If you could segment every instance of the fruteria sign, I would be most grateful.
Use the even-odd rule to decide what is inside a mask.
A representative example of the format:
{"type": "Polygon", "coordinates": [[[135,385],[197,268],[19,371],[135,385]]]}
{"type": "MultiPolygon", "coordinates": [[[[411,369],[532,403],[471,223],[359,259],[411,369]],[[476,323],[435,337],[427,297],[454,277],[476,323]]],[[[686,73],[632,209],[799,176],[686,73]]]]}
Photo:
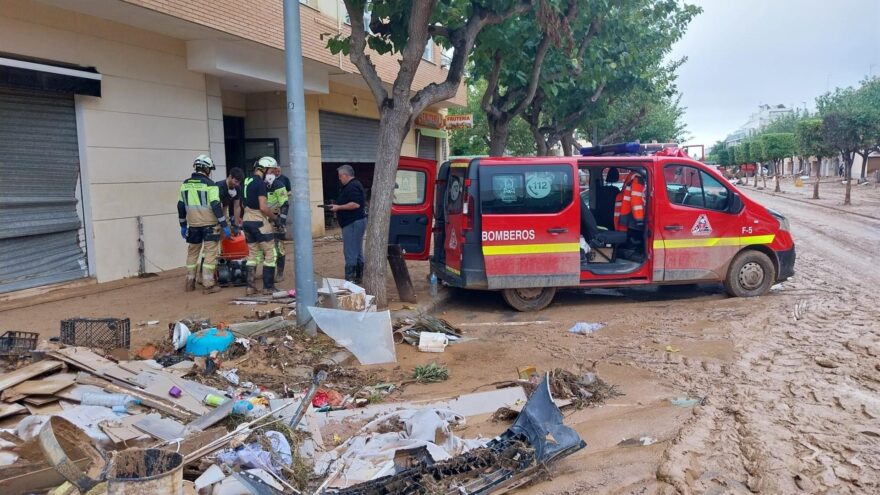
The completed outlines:
{"type": "Polygon", "coordinates": [[[473,127],[473,114],[464,114],[462,115],[450,115],[446,116],[445,123],[446,129],[457,129],[469,127],[473,127]]]}
{"type": "Polygon", "coordinates": [[[417,117],[415,121],[415,125],[430,128],[439,129],[443,127],[444,119],[442,115],[438,113],[428,112],[421,112],[417,117]]]}

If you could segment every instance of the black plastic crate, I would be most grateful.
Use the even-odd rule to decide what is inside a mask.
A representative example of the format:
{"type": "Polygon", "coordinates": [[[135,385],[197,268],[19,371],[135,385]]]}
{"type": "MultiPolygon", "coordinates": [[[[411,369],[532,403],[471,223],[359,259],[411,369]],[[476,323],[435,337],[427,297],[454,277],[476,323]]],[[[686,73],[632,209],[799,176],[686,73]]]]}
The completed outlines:
{"type": "Polygon", "coordinates": [[[60,341],[66,345],[90,347],[103,349],[130,348],[130,320],[110,318],[100,319],[75,318],[61,321],[60,341]]]}
{"type": "Polygon", "coordinates": [[[0,354],[23,354],[35,350],[37,345],[39,334],[33,332],[11,331],[6,331],[0,338],[0,354]]]}

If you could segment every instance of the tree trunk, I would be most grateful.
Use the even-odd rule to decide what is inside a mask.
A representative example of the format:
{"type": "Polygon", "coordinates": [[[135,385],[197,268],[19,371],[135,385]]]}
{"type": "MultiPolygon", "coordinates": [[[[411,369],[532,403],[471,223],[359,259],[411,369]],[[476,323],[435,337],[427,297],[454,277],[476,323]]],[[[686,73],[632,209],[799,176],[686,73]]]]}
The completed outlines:
{"type": "Polygon", "coordinates": [[[780,184],[780,180],[779,167],[778,162],[775,162],[774,167],[775,187],[774,192],[781,192],[780,184]]]}
{"type": "Polygon", "coordinates": [[[488,115],[488,122],[490,133],[490,148],[489,152],[490,156],[503,156],[505,151],[509,135],[509,125],[510,121],[504,117],[496,119],[488,115]]]}
{"type": "Polygon", "coordinates": [[[844,175],[846,183],[844,205],[847,206],[851,205],[851,186],[852,166],[854,158],[854,153],[847,153],[845,160],[845,166],[844,175]]]}
{"type": "Polygon", "coordinates": [[[386,278],[386,249],[389,233],[391,208],[399,156],[403,141],[411,125],[408,109],[402,104],[400,109],[385,108],[381,113],[377,160],[375,165],[364,251],[365,257],[364,287],[367,293],[375,296],[377,305],[381,307],[387,305],[386,278]]]}
{"type": "Polygon", "coordinates": [[[861,181],[867,180],[867,174],[868,158],[870,154],[870,150],[866,150],[865,153],[861,154],[863,161],[860,176],[861,181]]]}
{"type": "Polygon", "coordinates": [[[575,147],[575,141],[573,136],[571,132],[567,132],[569,133],[564,134],[562,138],[562,142],[563,154],[565,156],[573,156],[573,151],[575,147]]]}
{"type": "Polygon", "coordinates": [[[815,180],[813,190],[813,199],[820,199],[819,194],[820,171],[821,169],[821,160],[817,160],[815,167],[815,180]]]}
{"type": "Polygon", "coordinates": [[[764,189],[766,189],[767,185],[766,184],[766,174],[763,169],[763,166],[760,166],[761,171],[762,187],[764,189]]]}

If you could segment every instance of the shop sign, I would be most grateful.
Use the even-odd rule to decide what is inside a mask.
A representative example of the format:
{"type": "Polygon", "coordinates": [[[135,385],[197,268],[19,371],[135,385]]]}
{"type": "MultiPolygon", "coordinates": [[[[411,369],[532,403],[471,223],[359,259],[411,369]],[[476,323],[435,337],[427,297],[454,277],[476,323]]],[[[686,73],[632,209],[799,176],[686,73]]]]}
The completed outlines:
{"type": "Polygon", "coordinates": [[[443,117],[441,114],[430,112],[421,112],[417,117],[415,121],[415,125],[430,128],[439,129],[443,127],[443,117]]]}
{"type": "Polygon", "coordinates": [[[445,125],[446,129],[458,129],[468,127],[473,127],[473,114],[464,114],[462,115],[450,115],[446,116],[445,125]]]}

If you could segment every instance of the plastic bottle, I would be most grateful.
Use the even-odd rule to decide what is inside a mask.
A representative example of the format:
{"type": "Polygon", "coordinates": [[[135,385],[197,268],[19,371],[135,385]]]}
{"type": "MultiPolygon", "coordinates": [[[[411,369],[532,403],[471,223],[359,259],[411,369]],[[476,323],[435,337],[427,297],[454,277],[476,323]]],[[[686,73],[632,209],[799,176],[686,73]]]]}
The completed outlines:
{"type": "Polygon", "coordinates": [[[232,411],[232,415],[240,416],[245,415],[255,407],[250,401],[244,400],[238,400],[233,404],[232,411]]]}
{"type": "Polygon", "coordinates": [[[436,274],[432,272],[431,274],[430,281],[430,295],[435,298],[438,294],[438,280],[436,274]]]}
{"type": "Polygon", "coordinates": [[[119,406],[127,407],[140,404],[140,400],[128,394],[115,394],[100,392],[87,392],[82,394],[81,405],[90,405],[110,407],[119,406]]]}

